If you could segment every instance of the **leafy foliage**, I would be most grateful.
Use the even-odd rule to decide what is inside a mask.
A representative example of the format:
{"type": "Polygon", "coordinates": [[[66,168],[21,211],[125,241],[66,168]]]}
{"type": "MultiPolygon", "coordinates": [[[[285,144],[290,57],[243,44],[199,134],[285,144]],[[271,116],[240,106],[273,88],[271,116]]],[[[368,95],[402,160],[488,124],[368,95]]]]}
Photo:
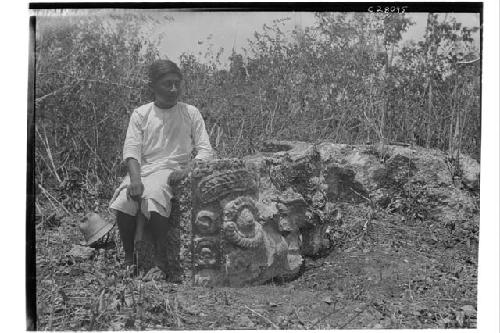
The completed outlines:
{"type": "MultiPolygon", "coordinates": [[[[65,202],[72,198],[73,205],[79,199],[110,197],[110,183],[115,182],[120,167],[122,138],[127,127],[129,114],[132,109],[150,98],[144,76],[145,66],[159,55],[155,44],[141,34],[139,21],[122,18],[75,17],[71,20],[59,18],[46,18],[39,20],[37,27],[36,50],[36,168],[37,181],[50,189],[61,189],[59,199],[65,202]]],[[[75,210],[80,211],[90,208],[84,200],[75,210]]]]}
{"type": "MultiPolygon", "coordinates": [[[[454,157],[463,151],[479,159],[480,143],[480,64],[470,36],[478,29],[466,29],[452,19],[440,22],[436,14],[429,14],[425,37],[422,41],[401,43],[402,34],[413,23],[402,14],[371,14],[317,13],[315,25],[305,28],[297,27],[290,33],[284,30],[285,18],[263,26],[249,42],[249,48],[239,53],[233,50],[227,70],[221,67],[222,49],[216,49],[209,37],[207,50],[200,58],[192,54],[182,54],[180,61],[186,80],[183,100],[196,106],[202,111],[212,143],[220,157],[238,157],[256,152],[265,139],[287,139],[313,142],[324,140],[351,144],[383,142],[402,142],[447,150],[454,157]]],[[[157,42],[151,40],[148,29],[161,22],[138,16],[105,17],[45,18],[38,24],[36,44],[36,176],[38,182],[50,190],[60,189],[57,199],[68,203],[80,200],[77,210],[84,211],[109,198],[119,176],[124,173],[120,155],[131,109],[151,100],[144,75],[146,66],[159,56],[157,42]]]]}
{"type": "Polygon", "coordinates": [[[430,14],[425,41],[399,46],[403,32],[413,23],[401,14],[381,15],[319,13],[314,27],[304,29],[296,28],[291,40],[283,30],[283,21],[275,21],[272,26],[265,25],[262,32],[256,32],[249,49],[242,54],[232,53],[229,70],[220,70],[215,66],[196,64],[193,56],[184,56],[180,62],[189,74],[190,88],[186,98],[205,110],[212,141],[222,156],[241,156],[255,151],[263,140],[273,138],[309,141],[328,140],[347,143],[386,142],[394,141],[418,144],[423,146],[456,151],[459,147],[478,158],[480,144],[479,63],[463,64],[478,52],[472,48],[471,33],[476,30],[463,28],[453,20],[439,23],[436,15],[430,14]]]}

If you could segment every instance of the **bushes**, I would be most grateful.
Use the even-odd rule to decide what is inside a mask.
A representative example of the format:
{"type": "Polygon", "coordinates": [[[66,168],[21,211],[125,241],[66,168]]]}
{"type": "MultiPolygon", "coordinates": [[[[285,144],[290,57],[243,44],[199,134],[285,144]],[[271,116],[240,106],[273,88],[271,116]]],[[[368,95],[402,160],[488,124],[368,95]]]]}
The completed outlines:
{"type": "MultiPolygon", "coordinates": [[[[480,61],[468,62],[478,54],[471,46],[471,30],[462,28],[456,22],[438,22],[437,16],[429,14],[425,39],[417,43],[407,43],[401,48],[401,35],[411,23],[406,17],[397,15],[385,16],[320,13],[313,27],[304,29],[296,28],[291,35],[283,31],[283,21],[277,21],[255,33],[247,51],[231,53],[229,69],[222,69],[220,63],[221,52],[209,46],[203,60],[187,53],[181,56],[180,63],[185,75],[186,83],[183,100],[198,107],[204,116],[212,144],[221,157],[238,157],[256,152],[265,139],[287,139],[313,142],[324,140],[351,144],[398,141],[447,150],[453,155],[461,151],[479,158],[480,142],[480,61]]],[[[67,184],[80,184],[78,197],[87,196],[108,201],[122,171],[121,151],[130,112],[139,105],[151,100],[144,78],[145,66],[159,56],[157,46],[143,30],[153,23],[143,17],[124,17],[52,19],[45,18],[37,28],[36,54],[36,178],[38,183],[51,190],[67,188],[67,184]]],[[[69,200],[62,192],[59,199],[69,200]]],[[[81,210],[91,208],[84,205],[81,210]]]]}
{"type": "MultiPolygon", "coordinates": [[[[77,201],[81,198],[110,198],[120,172],[122,143],[131,110],[150,99],[143,75],[145,68],[158,54],[154,44],[142,36],[138,21],[125,18],[72,17],[68,18],[43,18],[38,20],[36,42],[36,99],[35,114],[36,132],[35,141],[36,179],[37,183],[51,190],[60,190],[56,198],[63,202],[77,201]],[[74,190],[67,190],[70,183],[74,190]]],[[[85,211],[93,208],[94,200],[79,205],[77,211],[85,211]]]]}
{"type": "Polygon", "coordinates": [[[439,23],[435,15],[430,14],[425,41],[418,43],[410,43],[398,51],[401,35],[411,23],[406,17],[397,15],[382,17],[360,14],[351,15],[323,13],[317,15],[317,25],[304,31],[296,28],[291,39],[282,30],[282,21],[275,21],[271,27],[267,26],[250,41],[250,49],[242,54],[233,53],[230,59],[230,70],[226,71],[210,65],[192,65],[197,61],[192,57],[184,57],[181,61],[184,70],[189,72],[190,88],[186,98],[202,108],[207,114],[207,124],[211,131],[211,139],[222,156],[241,156],[253,152],[263,140],[271,138],[311,141],[326,140],[347,143],[385,142],[396,141],[453,151],[461,147],[463,151],[478,157],[480,144],[479,63],[461,64],[468,57],[474,57],[475,51],[471,49],[470,30],[462,29],[455,22],[439,23]]]}

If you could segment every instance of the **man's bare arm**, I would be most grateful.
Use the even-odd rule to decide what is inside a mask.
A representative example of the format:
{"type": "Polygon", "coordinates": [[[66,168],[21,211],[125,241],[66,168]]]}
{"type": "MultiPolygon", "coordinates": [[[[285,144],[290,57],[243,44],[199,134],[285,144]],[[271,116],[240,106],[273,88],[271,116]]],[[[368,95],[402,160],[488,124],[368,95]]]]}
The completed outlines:
{"type": "Polygon", "coordinates": [[[141,178],[140,166],[138,161],[134,158],[127,158],[127,165],[130,179],[130,183],[127,189],[127,194],[134,200],[139,201],[143,193],[144,189],[141,178]]]}

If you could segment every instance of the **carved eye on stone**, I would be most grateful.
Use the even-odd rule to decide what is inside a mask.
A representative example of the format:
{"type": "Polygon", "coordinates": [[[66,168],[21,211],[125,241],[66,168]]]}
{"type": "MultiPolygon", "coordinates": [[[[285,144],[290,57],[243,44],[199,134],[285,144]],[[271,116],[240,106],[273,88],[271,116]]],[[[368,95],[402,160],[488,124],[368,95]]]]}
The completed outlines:
{"type": "Polygon", "coordinates": [[[195,224],[198,231],[199,232],[203,234],[207,234],[214,233],[216,230],[216,220],[215,215],[214,213],[209,211],[204,210],[199,212],[198,211],[195,224]]]}

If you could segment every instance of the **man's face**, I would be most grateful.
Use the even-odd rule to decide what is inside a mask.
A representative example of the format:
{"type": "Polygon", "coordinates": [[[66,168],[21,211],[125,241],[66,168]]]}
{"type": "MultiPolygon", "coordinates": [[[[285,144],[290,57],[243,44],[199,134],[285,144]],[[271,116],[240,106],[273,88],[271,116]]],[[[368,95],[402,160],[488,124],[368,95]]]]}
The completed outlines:
{"type": "Polygon", "coordinates": [[[181,79],[178,75],[173,73],[170,73],[165,75],[151,86],[155,96],[155,102],[159,107],[166,108],[172,107],[176,104],[181,91],[181,79]]]}

